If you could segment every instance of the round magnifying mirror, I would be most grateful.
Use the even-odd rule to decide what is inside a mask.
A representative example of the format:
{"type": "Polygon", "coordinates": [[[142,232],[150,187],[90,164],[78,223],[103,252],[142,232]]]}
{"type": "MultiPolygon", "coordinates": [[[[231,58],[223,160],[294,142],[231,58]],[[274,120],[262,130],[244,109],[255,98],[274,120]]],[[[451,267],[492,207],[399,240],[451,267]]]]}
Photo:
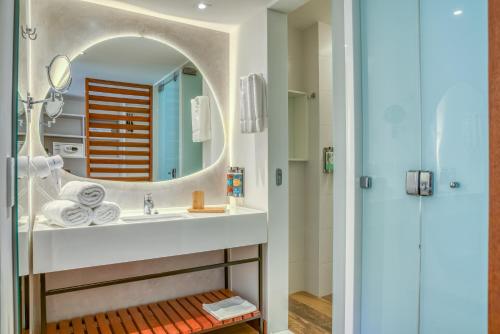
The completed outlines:
{"type": "Polygon", "coordinates": [[[70,86],[72,81],[71,68],[71,64],[70,59],[66,56],[60,55],[56,55],[52,60],[47,68],[48,81],[50,85],[54,91],[61,94],[67,92],[70,86]]]}
{"type": "Polygon", "coordinates": [[[57,118],[63,111],[64,100],[56,98],[54,100],[46,102],[45,107],[45,111],[48,116],[53,119],[57,118]]]}

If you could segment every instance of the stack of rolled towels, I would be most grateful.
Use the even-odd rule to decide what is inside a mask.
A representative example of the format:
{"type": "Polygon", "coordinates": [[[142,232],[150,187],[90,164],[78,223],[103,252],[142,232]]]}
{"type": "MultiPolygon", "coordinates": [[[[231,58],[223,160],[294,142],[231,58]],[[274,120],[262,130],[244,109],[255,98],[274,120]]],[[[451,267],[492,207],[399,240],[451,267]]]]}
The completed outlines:
{"type": "Polygon", "coordinates": [[[105,201],[106,193],[105,188],[101,185],[96,183],[80,181],[71,181],[64,185],[59,194],[59,199],[49,202],[43,206],[42,212],[49,221],[52,224],[64,227],[87,226],[91,224],[102,225],[117,221],[120,217],[121,210],[119,206],[115,203],[105,201]]]}

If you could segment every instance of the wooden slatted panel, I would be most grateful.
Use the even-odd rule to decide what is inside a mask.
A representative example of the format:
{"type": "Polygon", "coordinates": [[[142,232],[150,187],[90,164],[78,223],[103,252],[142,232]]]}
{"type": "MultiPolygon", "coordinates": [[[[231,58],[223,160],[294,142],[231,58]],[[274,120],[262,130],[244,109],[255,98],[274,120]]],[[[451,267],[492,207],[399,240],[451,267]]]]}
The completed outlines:
{"type": "Polygon", "coordinates": [[[116,312],[111,311],[106,313],[108,320],[109,318],[110,325],[114,333],[115,334],[127,334],[127,333],[124,327],[123,327],[121,319],[117,316],[116,312]]]}
{"type": "Polygon", "coordinates": [[[86,136],[87,176],[91,178],[126,181],[152,181],[152,113],[153,107],[152,86],[141,84],[86,78],[86,136]],[[143,165],[143,168],[129,168],[124,164],[120,164],[121,158],[126,156],[149,157],[139,162],[132,162],[131,165],[143,165]],[[108,164],[117,166],[97,166],[107,164],[99,160],[99,156],[109,156],[118,157],[108,164]],[[140,151],[132,148],[143,148],[146,150],[140,151]],[[102,149],[106,147],[112,147],[115,149],[102,149]]]}
{"type": "Polygon", "coordinates": [[[83,325],[82,323],[82,319],[80,318],[75,318],[71,320],[71,325],[73,328],[73,333],[76,334],[85,334],[85,330],[83,325]]]}
{"type": "Polygon", "coordinates": [[[211,315],[203,309],[202,303],[194,296],[191,296],[186,298],[197,310],[215,326],[219,326],[222,325],[222,322],[218,320],[211,315]]]}
{"type": "Polygon", "coordinates": [[[174,324],[181,332],[183,334],[188,334],[192,333],[192,329],[189,326],[174,310],[167,302],[158,303],[159,306],[174,324]]]}
{"type": "Polygon", "coordinates": [[[135,325],[131,317],[127,311],[128,310],[122,309],[117,312],[121,321],[127,332],[128,333],[139,333],[139,331],[135,325]]]}
{"type": "Polygon", "coordinates": [[[120,165],[148,165],[149,161],[150,160],[141,160],[121,159],[99,159],[95,158],[97,159],[90,159],[91,164],[102,164],[111,165],[115,164],[120,165]]]}
{"type": "Polygon", "coordinates": [[[117,97],[98,95],[92,95],[90,93],[88,98],[90,102],[91,101],[108,102],[125,103],[135,105],[149,105],[149,100],[147,99],[135,99],[131,98],[117,97]]]}
{"type": "Polygon", "coordinates": [[[98,330],[97,329],[97,325],[95,321],[93,316],[88,316],[84,317],[85,326],[88,334],[99,334],[98,330]]]}
{"type": "Polygon", "coordinates": [[[132,182],[143,182],[151,180],[148,178],[150,177],[101,177],[98,179],[105,180],[115,181],[132,182]]]}
{"type": "Polygon", "coordinates": [[[116,141],[96,140],[90,140],[89,142],[89,146],[96,147],[134,147],[147,148],[149,147],[149,143],[145,142],[122,142],[116,141]]]}
{"type": "Polygon", "coordinates": [[[147,325],[146,321],[136,307],[130,307],[132,308],[128,308],[128,310],[134,322],[139,330],[141,334],[154,334],[153,330],[147,325]]]}
{"type": "Polygon", "coordinates": [[[163,327],[158,321],[154,315],[149,309],[146,305],[143,305],[138,308],[141,313],[149,326],[152,328],[155,334],[167,334],[163,327]]]}
{"type": "Polygon", "coordinates": [[[192,330],[193,331],[201,331],[202,329],[201,325],[195,320],[190,315],[177,301],[173,300],[172,301],[168,301],[169,304],[174,310],[184,321],[192,330]]]}
{"type": "Polygon", "coordinates": [[[69,321],[65,320],[59,323],[59,333],[62,334],[70,334],[70,325],[69,321]]]}
{"type": "Polygon", "coordinates": [[[47,334],[56,334],[57,332],[57,324],[55,323],[49,323],[47,326],[47,334]]]}
{"type": "Polygon", "coordinates": [[[203,329],[208,329],[213,327],[212,323],[202,314],[192,305],[189,302],[186,298],[179,298],[177,300],[192,317],[201,325],[203,329]]]}
{"type": "Polygon", "coordinates": [[[101,333],[102,334],[113,334],[110,327],[109,326],[105,315],[103,314],[105,313],[100,313],[96,315],[96,319],[98,324],[99,329],[101,333]]]}
{"type": "Polygon", "coordinates": [[[172,322],[164,313],[157,304],[150,304],[148,306],[168,334],[177,334],[181,333],[179,331],[172,322]]]}
{"type": "Polygon", "coordinates": [[[219,321],[203,310],[202,304],[218,301],[235,295],[229,290],[220,290],[168,301],[102,313],[92,316],[86,316],[82,318],[75,318],[70,321],[64,320],[57,323],[51,323],[47,325],[47,334],[187,334],[211,331],[225,326],[238,324],[242,321],[253,319],[261,314],[258,310],[249,316],[245,315],[241,321],[241,317],[227,320],[223,322],[219,321]]]}

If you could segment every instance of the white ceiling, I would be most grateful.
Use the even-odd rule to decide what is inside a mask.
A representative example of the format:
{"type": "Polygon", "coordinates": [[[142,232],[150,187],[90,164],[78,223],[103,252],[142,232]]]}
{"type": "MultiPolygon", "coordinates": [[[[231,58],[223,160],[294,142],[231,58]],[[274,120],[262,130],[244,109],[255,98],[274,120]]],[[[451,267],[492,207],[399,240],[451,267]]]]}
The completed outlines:
{"type": "Polygon", "coordinates": [[[237,25],[243,22],[261,9],[267,7],[273,0],[116,0],[118,2],[142,8],[149,11],[153,11],[164,15],[173,16],[194,20],[225,25],[237,25]],[[199,10],[196,5],[202,1],[210,6],[204,10],[199,10]]]}
{"type": "Polygon", "coordinates": [[[317,22],[322,22],[331,25],[331,4],[332,0],[310,0],[306,4],[294,11],[289,14],[288,20],[289,26],[301,30],[307,28],[313,24],[317,22]]]}
{"type": "Polygon", "coordinates": [[[84,54],[79,56],[72,61],[72,71],[73,81],[68,94],[81,96],[84,95],[84,82],[86,77],[96,78],[101,79],[146,84],[152,84],[156,83],[166,75],[188,61],[186,57],[176,50],[162,43],[149,39],[138,37],[123,37],[109,40],[97,44],[86,50],[84,54]]]}

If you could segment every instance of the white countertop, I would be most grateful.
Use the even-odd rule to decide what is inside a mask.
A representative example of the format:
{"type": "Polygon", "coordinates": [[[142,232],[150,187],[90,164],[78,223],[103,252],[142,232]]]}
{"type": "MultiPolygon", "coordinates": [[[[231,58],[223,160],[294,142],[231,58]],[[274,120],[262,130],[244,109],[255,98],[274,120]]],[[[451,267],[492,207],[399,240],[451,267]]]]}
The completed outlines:
{"type": "MultiPolygon", "coordinates": [[[[152,222],[125,222],[121,220],[109,225],[63,228],[48,224],[46,218],[38,215],[33,233],[33,269],[35,274],[127,262],[151,259],[266,243],[267,239],[267,212],[241,207],[228,209],[225,213],[188,213],[186,208],[179,208],[159,209],[161,214],[170,213],[181,213],[187,215],[181,219],[152,222]]],[[[141,215],[143,211],[137,210],[123,212],[122,217],[141,215]]]]}

